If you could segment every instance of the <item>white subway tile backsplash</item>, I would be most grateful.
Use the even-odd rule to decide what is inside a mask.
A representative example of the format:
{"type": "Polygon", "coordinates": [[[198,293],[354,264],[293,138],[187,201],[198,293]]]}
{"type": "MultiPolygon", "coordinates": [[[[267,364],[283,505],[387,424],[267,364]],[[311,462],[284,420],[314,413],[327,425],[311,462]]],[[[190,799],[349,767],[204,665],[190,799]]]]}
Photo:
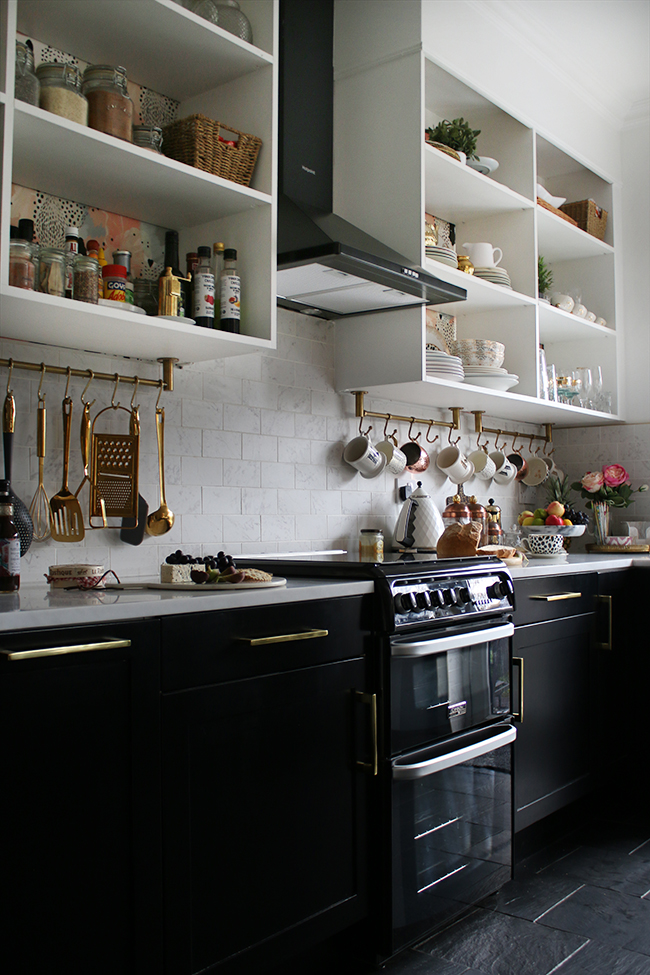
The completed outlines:
{"type": "Polygon", "coordinates": [[[311,504],[312,492],[308,490],[282,489],[277,492],[278,513],[283,514],[306,514],[311,512],[311,504]]]}
{"type": "Polygon", "coordinates": [[[233,516],[235,515],[225,515],[223,518],[223,543],[232,542],[259,541],[261,537],[261,516],[249,515],[233,516]]]}
{"type": "Polygon", "coordinates": [[[290,489],[295,487],[294,465],[290,463],[269,463],[263,462],[261,465],[261,486],[271,488],[285,488],[290,489]]]}
{"type": "Polygon", "coordinates": [[[295,487],[312,490],[324,490],[327,486],[327,470],[325,466],[314,466],[306,464],[295,464],[295,487]]]}
{"type": "Polygon", "coordinates": [[[261,541],[266,542],[279,542],[283,543],[288,538],[296,538],[295,529],[295,520],[294,516],[287,514],[263,514],[261,520],[261,541]]]}
{"type": "Polygon", "coordinates": [[[202,452],[204,457],[214,457],[228,459],[240,459],[242,454],[242,435],[238,433],[226,431],[212,431],[208,430],[203,432],[203,447],[202,452]]]}
{"type": "Polygon", "coordinates": [[[272,436],[264,436],[252,434],[243,434],[242,439],[242,459],[247,460],[268,461],[273,462],[277,460],[277,438],[272,436]]]}
{"type": "Polygon", "coordinates": [[[235,486],[242,487],[246,486],[255,487],[259,487],[261,483],[261,466],[259,462],[255,461],[251,461],[224,459],[223,482],[225,486],[235,486]]]}
{"type": "Polygon", "coordinates": [[[241,405],[237,405],[225,404],[223,414],[223,429],[231,431],[236,431],[244,433],[260,433],[260,417],[261,411],[257,408],[253,408],[241,405]]]}
{"type": "Polygon", "coordinates": [[[243,514],[276,515],[278,510],[277,490],[264,488],[243,488],[241,492],[241,509],[243,514]]]}
{"type": "Polygon", "coordinates": [[[278,437],[293,437],[295,433],[295,414],[292,412],[261,410],[261,432],[269,436],[278,437]]]}
{"type": "MultiPolygon", "coordinates": [[[[222,540],[222,517],[218,515],[182,515],[182,550],[187,552],[187,545],[205,545],[209,549],[218,545],[222,540]]],[[[170,543],[166,552],[175,551],[174,547],[170,543]]],[[[217,554],[211,551],[205,554],[217,554]]]]}
{"type": "Polygon", "coordinates": [[[204,487],[202,490],[202,503],[203,513],[211,515],[242,514],[242,489],[238,487],[204,487]]]}
{"type": "Polygon", "coordinates": [[[181,467],[182,483],[188,485],[221,485],[223,477],[223,462],[220,458],[212,457],[183,457],[181,461],[181,467]]]}

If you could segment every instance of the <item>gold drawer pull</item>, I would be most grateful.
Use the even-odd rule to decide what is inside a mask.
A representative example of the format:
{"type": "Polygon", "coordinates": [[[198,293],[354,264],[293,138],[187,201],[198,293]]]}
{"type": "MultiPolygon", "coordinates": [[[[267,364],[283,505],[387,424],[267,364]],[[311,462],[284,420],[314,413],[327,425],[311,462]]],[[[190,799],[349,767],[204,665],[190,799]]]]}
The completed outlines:
{"type": "Polygon", "coordinates": [[[294,641],[299,641],[324,637],[328,637],[328,630],[324,629],[313,629],[297,633],[257,638],[240,638],[250,646],[258,646],[279,643],[294,641]]]}
{"type": "Polygon", "coordinates": [[[31,650],[15,651],[0,649],[0,653],[6,656],[9,661],[21,660],[69,654],[130,647],[132,642],[127,639],[122,640],[111,640],[95,643],[90,643],[58,647],[40,648],[31,650]]]}
{"type": "Polygon", "coordinates": [[[581,592],[567,592],[548,595],[533,595],[528,598],[535,600],[549,601],[558,601],[570,599],[579,598],[583,595],[581,592]]]}

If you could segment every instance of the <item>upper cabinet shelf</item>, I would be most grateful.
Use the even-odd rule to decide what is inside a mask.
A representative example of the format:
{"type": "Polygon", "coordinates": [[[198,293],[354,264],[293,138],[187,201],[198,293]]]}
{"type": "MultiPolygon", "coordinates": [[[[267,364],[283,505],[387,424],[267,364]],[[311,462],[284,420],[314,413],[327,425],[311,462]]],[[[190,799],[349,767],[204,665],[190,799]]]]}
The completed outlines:
{"type": "Polygon", "coordinates": [[[485,216],[533,208],[533,202],[507,187],[459,162],[437,149],[424,144],[425,164],[425,210],[453,223],[462,223],[479,215],[485,216]]]}
{"type": "Polygon", "coordinates": [[[613,254],[613,248],[603,241],[573,225],[542,207],[538,205],[537,210],[539,250],[549,262],[581,259],[601,256],[607,254],[613,254]]]}

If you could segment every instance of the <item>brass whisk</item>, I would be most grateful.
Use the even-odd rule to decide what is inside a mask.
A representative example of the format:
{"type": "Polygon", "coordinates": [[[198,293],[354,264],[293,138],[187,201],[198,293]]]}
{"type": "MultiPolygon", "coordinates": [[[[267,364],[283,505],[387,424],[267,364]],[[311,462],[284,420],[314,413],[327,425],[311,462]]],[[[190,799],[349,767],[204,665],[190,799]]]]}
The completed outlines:
{"type": "Polygon", "coordinates": [[[29,511],[34,526],[33,539],[40,541],[47,539],[51,533],[50,523],[51,515],[50,504],[44,486],[44,461],[46,441],[46,421],[45,394],[40,394],[46,367],[42,366],[41,380],[38,393],[37,428],[37,451],[39,466],[39,477],[38,486],[31,503],[29,511]]]}

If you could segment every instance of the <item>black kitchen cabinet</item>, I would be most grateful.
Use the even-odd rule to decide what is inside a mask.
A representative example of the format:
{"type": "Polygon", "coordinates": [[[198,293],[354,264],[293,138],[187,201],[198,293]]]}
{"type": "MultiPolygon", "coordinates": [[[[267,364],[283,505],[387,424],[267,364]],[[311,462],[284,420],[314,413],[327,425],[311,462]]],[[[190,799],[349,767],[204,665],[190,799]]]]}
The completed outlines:
{"type": "Polygon", "coordinates": [[[160,854],[159,665],[158,621],[157,620],[0,634],[0,711],[4,829],[1,884],[2,950],[4,970],[14,975],[48,972],[74,975],[158,975],[162,969],[161,860],[160,854]]]}
{"type": "Polygon", "coordinates": [[[518,736],[514,748],[515,831],[520,832],[588,794],[594,787],[593,725],[595,720],[594,626],[597,578],[595,573],[576,576],[561,576],[515,582],[516,605],[513,656],[514,709],[518,722],[518,736]]]}
{"type": "Polygon", "coordinates": [[[353,598],[205,614],[192,618],[192,647],[187,647],[187,624],[174,618],[165,625],[163,649],[163,819],[165,878],[165,975],[188,975],[195,972],[256,972],[363,919],[367,913],[366,792],[373,778],[356,763],[372,760],[371,708],[358,692],[366,691],[364,599],[353,598]]]}

